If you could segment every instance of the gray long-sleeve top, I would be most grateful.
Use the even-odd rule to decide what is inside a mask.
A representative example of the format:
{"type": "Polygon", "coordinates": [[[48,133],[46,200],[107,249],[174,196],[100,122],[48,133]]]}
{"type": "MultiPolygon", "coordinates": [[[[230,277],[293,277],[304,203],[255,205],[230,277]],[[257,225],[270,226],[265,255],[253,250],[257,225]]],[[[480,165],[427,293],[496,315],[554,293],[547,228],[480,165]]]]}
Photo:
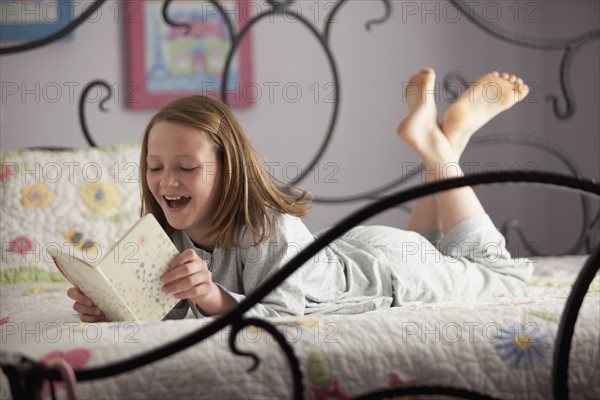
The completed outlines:
{"type": "MultiPolygon", "coordinates": [[[[393,228],[377,226],[357,227],[333,242],[308,261],[250,310],[247,314],[265,317],[306,314],[357,313],[413,302],[466,299],[524,294],[526,281],[531,277],[532,267],[528,261],[512,259],[505,247],[504,239],[486,214],[461,221],[447,233],[437,248],[418,233],[393,228]],[[489,254],[491,248],[494,252],[493,258],[489,254]],[[452,257],[443,253],[455,253],[452,257]]],[[[207,261],[213,281],[239,302],[276,272],[316,238],[298,218],[283,214],[276,214],[274,234],[259,246],[255,247],[252,234],[247,230],[242,230],[239,247],[226,251],[218,247],[211,253],[196,247],[183,231],[177,231],[172,239],[179,250],[193,248],[201,258],[207,261]]],[[[182,318],[188,310],[184,301],[167,318],[182,318]]]]}

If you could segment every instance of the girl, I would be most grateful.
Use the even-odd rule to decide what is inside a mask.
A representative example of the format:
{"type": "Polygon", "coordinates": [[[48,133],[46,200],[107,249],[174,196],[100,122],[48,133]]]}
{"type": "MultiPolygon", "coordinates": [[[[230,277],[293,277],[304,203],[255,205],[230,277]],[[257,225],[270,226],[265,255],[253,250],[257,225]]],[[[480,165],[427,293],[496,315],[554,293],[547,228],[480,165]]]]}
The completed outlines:
{"type": "MultiPolygon", "coordinates": [[[[241,126],[228,108],[219,102],[202,96],[190,96],[173,102],[157,113],[149,123],[143,139],[140,166],[144,212],[154,214],[182,252],[171,261],[171,270],[162,276],[163,290],[182,300],[167,317],[184,318],[190,306],[195,315],[216,315],[226,312],[268,278],[315,238],[299,219],[307,213],[310,202],[306,191],[283,192],[263,167],[241,126]]],[[[504,238],[496,229],[471,188],[465,186],[417,200],[405,231],[383,226],[356,227],[332,243],[251,309],[250,313],[265,317],[319,313],[358,313],[412,302],[461,301],[523,295],[533,267],[528,261],[513,259],[505,248],[504,238]]],[[[398,136],[416,151],[424,161],[427,181],[462,176],[458,161],[471,135],[492,118],[524,98],[529,91],[522,80],[512,75],[494,72],[483,76],[450,107],[439,125],[434,95],[435,73],[429,67],[412,76],[404,94],[410,114],[398,127],[398,136]],[[498,94],[493,100],[485,97],[492,86],[498,94]]],[[[82,322],[106,321],[102,312],[75,287],[68,291],[82,322]]]]}

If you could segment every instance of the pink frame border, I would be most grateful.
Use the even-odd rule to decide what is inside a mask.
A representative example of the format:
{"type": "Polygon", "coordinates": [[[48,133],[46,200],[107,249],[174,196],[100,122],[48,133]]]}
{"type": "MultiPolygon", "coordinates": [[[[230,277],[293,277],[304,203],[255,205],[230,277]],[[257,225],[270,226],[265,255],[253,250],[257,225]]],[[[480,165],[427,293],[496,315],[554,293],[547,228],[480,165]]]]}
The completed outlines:
{"type": "MultiPolygon", "coordinates": [[[[195,94],[206,94],[184,91],[165,92],[160,94],[149,93],[147,89],[147,82],[145,78],[145,27],[146,19],[143,6],[144,0],[125,0],[124,5],[124,12],[126,16],[127,46],[127,69],[128,84],[127,107],[134,109],[159,109],[175,99],[183,96],[195,94]]],[[[245,96],[253,75],[251,57],[251,35],[249,31],[235,51],[239,54],[240,64],[240,92],[235,95],[228,95],[227,101],[229,106],[238,107],[246,107],[251,105],[254,96],[245,96]]],[[[238,24],[233,20],[233,28],[237,33],[247,22],[247,12],[238,12],[237,18],[238,24]]],[[[238,11],[247,10],[248,0],[235,0],[238,4],[238,11]]],[[[220,92],[218,93],[206,93],[207,95],[220,100],[220,92]]]]}

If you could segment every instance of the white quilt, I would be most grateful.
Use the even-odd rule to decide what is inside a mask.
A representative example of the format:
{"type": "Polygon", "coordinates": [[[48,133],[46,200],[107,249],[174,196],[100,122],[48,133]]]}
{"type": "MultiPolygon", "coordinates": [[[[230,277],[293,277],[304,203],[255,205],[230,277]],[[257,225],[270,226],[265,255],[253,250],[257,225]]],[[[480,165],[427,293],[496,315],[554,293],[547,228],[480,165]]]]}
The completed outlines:
{"type": "MultiPolygon", "coordinates": [[[[538,258],[528,297],[495,303],[415,305],[352,316],[330,316],[269,320],[286,336],[301,364],[306,399],[345,399],[375,390],[402,385],[441,385],[467,389],[504,399],[550,399],[552,360],[558,324],[572,282],[585,257],[538,258]]],[[[75,314],[65,293],[68,286],[42,251],[51,244],[92,257],[116,238],[139,216],[137,176],[129,175],[137,166],[137,145],[70,152],[10,152],[1,154],[2,260],[0,267],[0,330],[2,351],[21,353],[33,359],[50,363],[60,357],[77,369],[93,368],[140,354],[209,324],[212,319],[137,323],[81,324],[75,314]],[[71,169],[68,177],[64,168],[71,169]]],[[[236,337],[240,350],[255,352],[262,362],[256,370],[248,372],[253,360],[233,354],[228,347],[229,328],[171,357],[127,373],[100,380],[78,382],[80,398],[112,398],[279,399],[291,397],[291,372],[277,343],[262,329],[248,326],[236,337]]],[[[572,399],[600,399],[600,286],[597,276],[586,297],[577,322],[570,359],[569,381],[572,399]]],[[[6,377],[0,373],[0,399],[12,398],[6,377]]],[[[49,386],[44,387],[44,396],[50,398],[49,386]]],[[[58,396],[65,396],[59,383],[58,396]]]]}
{"type": "MultiPolygon", "coordinates": [[[[307,399],[335,398],[341,399],[400,384],[444,385],[470,389],[505,399],[551,399],[551,364],[558,323],[569,287],[568,280],[538,275],[532,281],[530,297],[508,302],[488,304],[444,304],[391,309],[353,316],[334,316],[271,320],[288,339],[301,363],[307,399]]],[[[71,309],[71,303],[65,295],[66,283],[33,283],[2,284],[1,334],[3,351],[18,351],[34,359],[51,362],[53,358],[63,357],[76,368],[87,368],[107,364],[158,346],[208,324],[211,320],[184,320],[135,324],[125,323],[80,324],[71,309]]],[[[82,398],[191,398],[199,399],[264,398],[280,399],[291,397],[291,375],[284,356],[277,344],[266,332],[254,327],[243,329],[237,338],[240,349],[253,351],[260,356],[261,364],[254,372],[246,372],[253,362],[248,358],[234,355],[228,348],[228,329],[176,355],[128,373],[107,379],[80,383],[78,388],[82,398]]],[[[600,399],[600,350],[599,345],[600,293],[596,279],[585,301],[575,330],[569,376],[572,399],[600,399]]],[[[583,257],[542,260],[556,267],[567,267],[582,263],[583,257]]],[[[10,398],[5,380],[2,385],[1,398],[10,398]]],[[[540,264],[539,271],[546,272],[545,264],[540,264]]]]}

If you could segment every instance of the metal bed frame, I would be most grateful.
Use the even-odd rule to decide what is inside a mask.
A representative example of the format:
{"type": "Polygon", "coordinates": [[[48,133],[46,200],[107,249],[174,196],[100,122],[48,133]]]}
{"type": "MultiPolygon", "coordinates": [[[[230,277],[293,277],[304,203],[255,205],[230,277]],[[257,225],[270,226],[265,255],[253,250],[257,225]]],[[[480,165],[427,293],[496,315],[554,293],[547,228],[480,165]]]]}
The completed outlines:
{"type": "MultiPolygon", "coordinates": [[[[262,328],[271,334],[287,357],[293,382],[292,394],[296,400],[304,397],[304,384],[300,365],[292,347],[281,332],[266,319],[243,317],[245,313],[325,246],[351,228],[380,212],[418,198],[458,187],[508,183],[540,184],[580,192],[583,223],[578,239],[565,254],[575,254],[581,251],[590,254],[573,286],[560,321],[553,355],[552,388],[554,399],[569,399],[568,378],[569,356],[575,323],[587,289],[600,268],[600,245],[593,242],[600,229],[600,213],[591,219],[589,197],[600,197],[600,184],[590,179],[582,178],[574,162],[552,143],[538,138],[522,135],[497,134],[471,140],[469,146],[509,143],[534,147],[555,156],[568,168],[572,176],[546,172],[516,171],[473,174],[458,178],[424,184],[388,195],[387,192],[417,175],[419,170],[398,178],[374,190],[343,197],[314,197],[315,202],[337,203],[371,199],[371,203],[343,219],[295,257],[235,308],[202,328],[175,341],[131,358],[103,366],[75,371],[77,381],[87,381],[121,374],[176,353],[213,335],[230,325],[229,344],[231,351],[237,355],[251,357],[254,361],[253,370],[261,363],[258,355],[241,351],[236,346],[236,336],[243,328],[252,325],[262,328]]],[[[254,24],[264,18],[278,16],[291,17],[303,24],[318,40],[329,62],[334,82],[333,108],[326,133],[319,147],[303,173],[290,183],[298,184],[318,162],[330,143],[338,116],[340,89],[338,70],[334,55],[329,46],[331,22],[347,0],[338,0],[325,19],[323,32],[291,7],[295,0],[266,0],[271,8],[251,18],[239,32],[234,32],[232,20],[217,0],[204,0],[213,4],[224,18],[230,37],[231,46],[227,54],[221,86],[221,100],[226,103],[227,77],[235,51],[254,24]]],[[[560,119],[571,118],[577,107],[570,81],[570,65],[578,50],[588,42],[600,39],[600,30],[589,31],[569,39],[543,39],[511,32],[490,24],[479,15],[469,10],[462,0],[448,0],[471,22],[492,36],[515,45],[544,50],[563,50],[559,76],[564,105],[562,110],[557,96],[551,96],[555,116],[560,119]]],[[[59,371],[17,354],[2,354],[0,364],[10,381],[13,398],[39,398],[43,380],[62,380],[59,371]]],[[[418,395],[445,395],[470,399],[494,399],[488,395],[462,388],[435,386],[404,386],[363,394],[358,399],[381,399],[393,396],[418,395]]],[[[0,48],[0,56],[33,50],[51,43],[69,34],[82,24],[107,1],[97,0],[65,27],[45,38],[14,46],[0,48]]],[[[102,85],[109,93],[98,105],[105,112],[104,103],[111,97],[109,84],[102,80],[95,80],[84,86],[79,103],[79,117],[82,130],[90,146],[97,146],[87,125],[85,114],[86,98],[90,89],[102,85]]],[[[501,229],[505,235],[510,230],[515,231],[524,244],[529,242],[519,221],[506,222],[501,229]]],[[[384,23],[391,16],[391,0],[379,0],[386,7],[382,18],[366,22],[365,29],[370,30],[372,25],[384,23]]],[[[184,28],[189,31],[190,26],[170,19],[168,9],[173,0],[164,0],[163,18],[171,26],[184,28]]],[[[458,72],[444,77],[444,87],[452,93],[451,81],[459,81],[466,89],[466,79],[458,72]]],[[[532,255],[543,255],[529,245],[528,249],[532,255]]]]}

